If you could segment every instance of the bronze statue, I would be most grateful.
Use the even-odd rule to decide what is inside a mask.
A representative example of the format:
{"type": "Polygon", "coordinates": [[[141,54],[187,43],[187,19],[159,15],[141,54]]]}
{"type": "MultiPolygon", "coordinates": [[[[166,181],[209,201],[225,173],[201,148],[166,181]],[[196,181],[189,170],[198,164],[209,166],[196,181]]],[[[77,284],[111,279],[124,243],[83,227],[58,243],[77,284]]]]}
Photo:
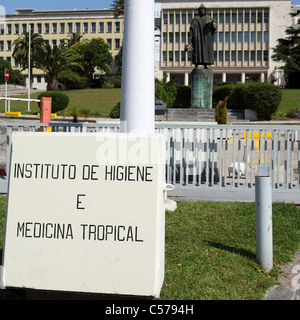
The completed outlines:
{"type": "Polygon", "coordinates": [[[215,21],[211,17],[206,14],[207,10],[205,6],[202,3],[199,9],[199,15],[196,15],[194,19],[192,20],[190,28],[188,43],[185,50],[191,52],[192,52],[192,61],[196,68],[200,65],[203,65],[206,70],[207,66],[214,64],[214,49],[213,51],[214,34],[217,29],[217,25],[215,21]]]}

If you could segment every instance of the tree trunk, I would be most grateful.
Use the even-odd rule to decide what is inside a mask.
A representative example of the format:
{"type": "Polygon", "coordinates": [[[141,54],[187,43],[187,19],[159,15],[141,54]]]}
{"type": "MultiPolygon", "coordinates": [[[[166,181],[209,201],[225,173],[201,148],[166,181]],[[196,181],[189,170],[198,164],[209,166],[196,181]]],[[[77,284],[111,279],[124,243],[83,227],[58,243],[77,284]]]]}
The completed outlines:
{"type": "Polygon", "coordinates": [[[48,83],[47,90],[50,91],[57,91],[59,90],[58,86],[57,75],[49,75],[48,73],[48,83]]]}

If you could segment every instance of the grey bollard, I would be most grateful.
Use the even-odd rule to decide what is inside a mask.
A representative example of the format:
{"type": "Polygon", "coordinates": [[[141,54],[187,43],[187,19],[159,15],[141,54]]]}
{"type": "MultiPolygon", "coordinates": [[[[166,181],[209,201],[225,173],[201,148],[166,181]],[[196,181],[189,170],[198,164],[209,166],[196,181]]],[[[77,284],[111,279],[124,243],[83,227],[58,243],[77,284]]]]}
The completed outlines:
{"type": "Polygon", "coordinates": [[[258,166],[258,174],[255,179],[255,186],[256,214],[256,258],[259,263],[264,270],[271,270],[273,267],[273,239],[272,216],[272,186],[270,174],[270,167],[264,166],[258,166]]]}

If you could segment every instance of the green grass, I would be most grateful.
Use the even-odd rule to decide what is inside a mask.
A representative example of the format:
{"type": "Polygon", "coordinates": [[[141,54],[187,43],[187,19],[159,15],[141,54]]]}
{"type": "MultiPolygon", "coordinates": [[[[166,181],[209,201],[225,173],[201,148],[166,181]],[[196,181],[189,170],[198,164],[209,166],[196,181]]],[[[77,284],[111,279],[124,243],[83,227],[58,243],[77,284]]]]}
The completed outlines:
{"type": "MultiPolygon", "coordinates": [[[[82,90],[77,90],[63,91],[68,95],[70,100],[69,107],[86,108],[90,110],[92,116],[104,117],[108,117],[111,110],[121,99],[121,89],[86,89],[82,90]]],[[[11,112],[17,111],[23,114],[37,114],[40,110],[37,103],[31,103],[31,112],[29,113],[27,112],[28,108],[28,102],[15,102],[11,101],[11,112]]],[[[4,101],[0,101],[0,111],[4,113],[5,107],[4,101]]],[[[37,99],[38,95],[37,93],[33,93],[31,96],[32,99],[37,99]]],[[[17,98],[22,98],[27,99],[27,94],[22,96],[14,96],[17,98]]]]}
{"type": "MultiPolygon", "coordinates": [[[[166,251],[165,278],[160,299],[167,300],[191,299],[200,300],[256,300],[263,299],[265,292],[271,287],[277,283],[275,278],[279,273],[278,264],[285,264],[291,261],[300,245],[300,211],[294,205],[278,203],[273,205],[274,255],[274,267],[269,274],[263,271],[255,259],[256,244],[255,217],[255,203],[223,203],[199,202],[195,203],[179,202],[177,211],[166,213],[166,251]]],[[[6,197],[0,199],[0,249],[2,248],[6,197]]]]}
{"type": "MultiPolygon", "coordinates": [[[[111,110],[121,99],[121,89],[86,89],[82,90],[77,90],[63,91],[70,97],[70,102],[69,106],[73,107],[86,108],[91,110],[91,116],[104,117],[108,117],[111,110]]],[[[282,89],[283,95],[282,101],[277,111],[285,113],[291,108],[300,105],[300,89],[282,89]]],[[[19,111],[23,114],[28,114],[27,110],[28,106],[27,102],[11,102],[11,111],[19,111]]],[[[37,103],[31,103],[31,110],[30,114],[35,114],[40,111],[37,103]]],[[[0,101],[0,112],[4,112],[4,101],[0,101]]],[[[38,94],[33,92],[31,96],[33,99],[37,98],[38,94]]],[[[25,94],[24,96],[15,96],[19,97],[28,98],[25,94]]]]}
{"type": "Polygon", "coordinates": [[[300,89],[283,89],[282,91],[283,95],[282,100],[279,106],[278,111],[278,112],[282,112],[285,113],[290,109],[297,106],[300,106],[300,89]]]}

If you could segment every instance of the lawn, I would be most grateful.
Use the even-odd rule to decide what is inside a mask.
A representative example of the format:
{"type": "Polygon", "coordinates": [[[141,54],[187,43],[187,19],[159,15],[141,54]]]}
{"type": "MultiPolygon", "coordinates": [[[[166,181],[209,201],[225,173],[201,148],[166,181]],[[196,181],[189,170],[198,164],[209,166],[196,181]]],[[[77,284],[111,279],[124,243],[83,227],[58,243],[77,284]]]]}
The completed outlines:
{"type": "MultiPolygon", "coordinates": [[[[276,277],[279,273],[278,264],[285,264],[292,260],[300,244],[300,211],[294,205],[278,203],[273,205],[274,255],[275,267],[268,273],[263,271],[255,259],[256,242],[255,219],[255,203],[247,203],[179,202],[176,212],[166,212],[166,245],[165,278],[160,299],[167,300],[193,299],[198,300],[258,300],[263,299],[266,290],[276,284],[276,277]]],[[[6,198],[0,198],[0,250],[2,247],[6,198]]]]}
{"type": "MultiPolygon", "coordinates": [[[[77,90],[63,91],[68,95],[70,100],[69,107],[86,108],[90,110],[91,116],[104,117],[108,117],[111,110],[121,99],[121,89],[86,89],[82,90],[77,90]]],[[[11,102],[11,111],[18,111],[24,114],[28,114],[28,103],[26,102],[11,102]]],[[[40,111],[37,103],[31,103],[31,111],[29,114],[35,114],[40,111]]],[[[4,113],[5,107],[4,101],[0,101],[0,111],[4,113]]],[[[37,99],[38,95],[37,93],[33,93],[31,96],[32,99],[37,99]]],[[[14,96],[17,98],[22,98],[27,99],[27,95],[22,96],[14,96]]]]}
{"type": "Polygon", "coordinates": [[[300,106],[300,89],[286,89],[282,90],[283,95],[282,100],[278,109],[278,112],[282,112],[285,113],[290,109],[297,106],[300,106]]]}
{"type": "MultiPolygon", "coordinates": [[[[86,89],[82,90],[77,90],[63,91],[70,97],[70,102],[69,106],[72,107],[85,108],[89,109],[91,113],[90,116],[103,117],[108,117],[111,110],[121,99],[121,89],[86,89]]],[[[300,105],[300,89],[282,89],[283,95],[282,101],[277,111],[285,113],[291,108],[300,105]]],[[[11,102],[11,111],[19,111],[23,114],[28,114],[27,110],[28,106],[27,102],[11,102]]],[[[37,103],[31,103],[31,110],[30,114],[35,114],[40,111],[37,103]]],[[[0,101],[0,112],[4,112],[4,101],[0,101]]],[[[33,93],[30,98],[36,99],[39,94],[33,93]]],[[[22,98],[28,98],[25,94],[22,98]]],[[[20,98],[21,96],[15,96],[20,98]]]]}

